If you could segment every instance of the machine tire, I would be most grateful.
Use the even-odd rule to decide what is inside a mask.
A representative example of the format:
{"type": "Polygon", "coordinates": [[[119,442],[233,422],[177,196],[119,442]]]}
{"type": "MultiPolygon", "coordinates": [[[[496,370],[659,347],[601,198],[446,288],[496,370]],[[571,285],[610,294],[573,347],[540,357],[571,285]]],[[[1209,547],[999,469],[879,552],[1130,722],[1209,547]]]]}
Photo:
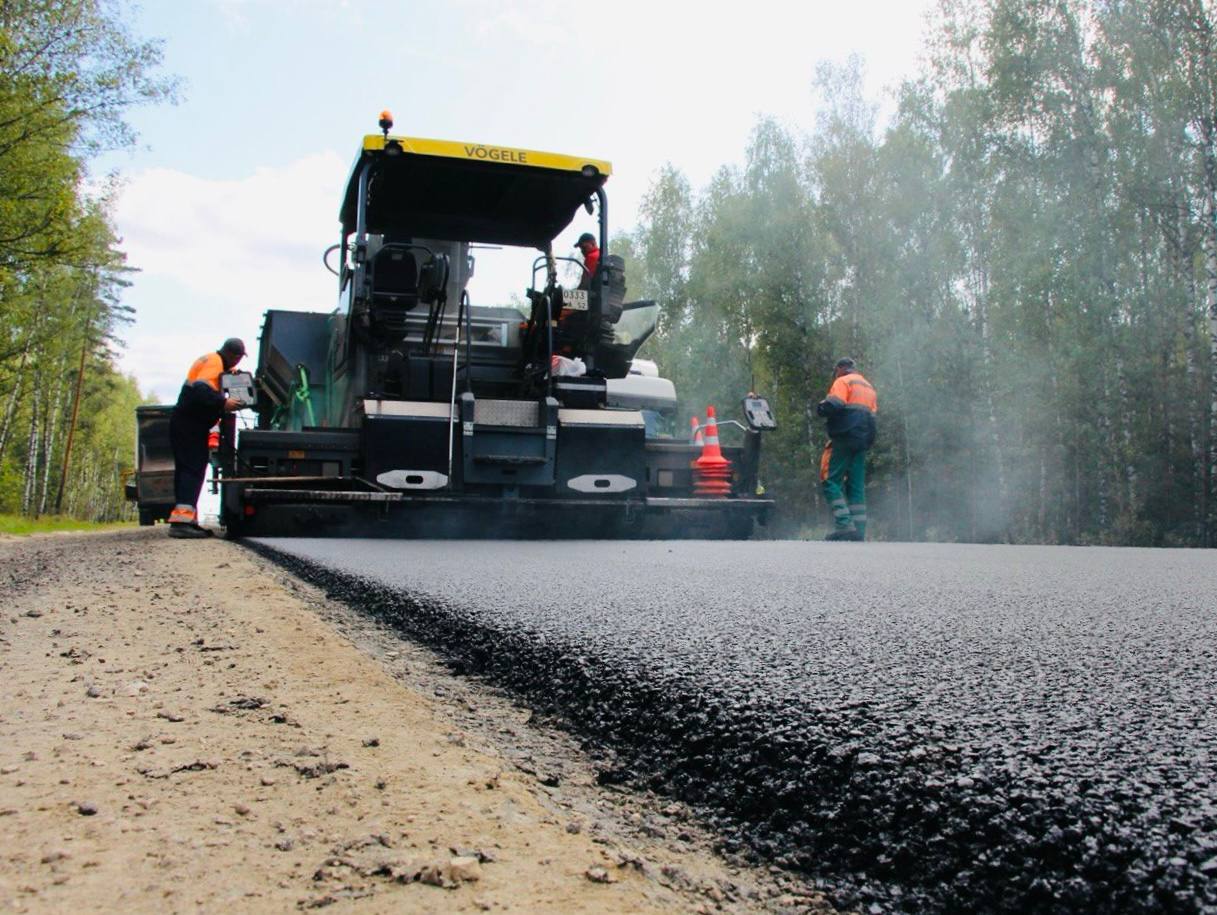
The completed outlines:
{"type": "Polygon", "coordinates": [[[247,525],[245,521],[232,513],[226,511],[222,511],[221,516],[221,525],[224,530],[224,537],[228,540],[240,540],[246,533],[247,525]]]}
{"type": "Polygon", "coordinates": [[[138,512],[139,524],[141,526],[151,526],[155,524],[157,517],[150,508],[140,508],[138,512]]]}

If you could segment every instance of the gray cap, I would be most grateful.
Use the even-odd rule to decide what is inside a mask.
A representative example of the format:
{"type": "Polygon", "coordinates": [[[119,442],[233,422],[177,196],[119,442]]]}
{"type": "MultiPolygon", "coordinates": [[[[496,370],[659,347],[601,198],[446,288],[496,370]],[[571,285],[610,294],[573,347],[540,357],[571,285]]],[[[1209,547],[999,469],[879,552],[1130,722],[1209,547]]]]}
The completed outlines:
{"type": "Polygon", "coordinates": [[[246,356],[246,351],[245,345],[241,339],[237,338],[227,338],[220,348],[219,352],[235,356],[246,356]]]}

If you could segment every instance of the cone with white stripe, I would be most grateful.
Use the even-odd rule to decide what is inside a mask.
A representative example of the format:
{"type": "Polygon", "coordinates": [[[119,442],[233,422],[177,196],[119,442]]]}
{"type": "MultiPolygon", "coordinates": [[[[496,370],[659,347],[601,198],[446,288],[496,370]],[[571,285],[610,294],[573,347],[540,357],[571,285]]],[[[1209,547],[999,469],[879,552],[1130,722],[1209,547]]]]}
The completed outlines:
{"type": "Polygon", "coordinates": [[[702,455],[693,463],[694,479],[694,494],[699,496],[725,498],[731,495],[731,464],[722,454],[718,436],[715,407],[708,406],[704,431],[704,445],[702,455]]]}

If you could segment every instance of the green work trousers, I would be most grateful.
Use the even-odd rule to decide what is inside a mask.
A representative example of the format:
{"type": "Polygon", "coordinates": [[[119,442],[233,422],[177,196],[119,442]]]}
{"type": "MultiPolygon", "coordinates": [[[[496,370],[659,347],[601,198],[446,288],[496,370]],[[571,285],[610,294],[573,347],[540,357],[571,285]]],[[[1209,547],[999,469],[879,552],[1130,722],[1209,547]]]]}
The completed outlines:
{"type": "Polygon", "coordinates": [[[865,460],[867,448],[853,450],[833,442],[826,451],[827,464],[822,463],[822,483],[824,494],[833,515],[835,529],[839,531],[856,531],[860,536],[865,536],[867,520],[865,490],[865,460]]]}

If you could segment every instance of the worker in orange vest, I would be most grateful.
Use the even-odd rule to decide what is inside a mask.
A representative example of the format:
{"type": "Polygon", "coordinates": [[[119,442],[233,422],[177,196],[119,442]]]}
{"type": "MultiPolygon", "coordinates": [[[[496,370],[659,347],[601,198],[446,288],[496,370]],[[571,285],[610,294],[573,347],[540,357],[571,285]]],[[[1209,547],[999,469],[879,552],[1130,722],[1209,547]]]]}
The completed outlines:
{"type": "Polygon", "coordinates": [[[834,528],[827,536],[828,540],[864,541],[867,521],[865,489],[865,457],[876,436],[877,399],[875,389],[857,370],[853,359],[846,357],[836,363],[833,382],[825,399],[817,405],[817,413],[825,417],[830,440],[821,457],[820,477],[825,497],[833,514],[834,528]]]}
{"type": "Polygon", "coordinates": [[[175,463],[174,475],[175,505],[169,517],[169,536],[183,538],[210,537],[212,532],[198,525],[197,504],[209,459],[209,431],[224,414],[241,408],[240,401],[225,396],[221,387],[221,375],[235,368],[245,354],[245,345],[239,338],[229,338],[217,351],[201,356],[191,365],[171,416],[170,437],[175,463]]]}
{"type": "Polygon", "coordinates": [[[579,238],[575,246],[582,254],[584,258],[582,277],[577,289],[590,290],[591,282],[597,270],[601,255],[600,249],[594,236],[590,233],[585,232],[579,238]]]}

